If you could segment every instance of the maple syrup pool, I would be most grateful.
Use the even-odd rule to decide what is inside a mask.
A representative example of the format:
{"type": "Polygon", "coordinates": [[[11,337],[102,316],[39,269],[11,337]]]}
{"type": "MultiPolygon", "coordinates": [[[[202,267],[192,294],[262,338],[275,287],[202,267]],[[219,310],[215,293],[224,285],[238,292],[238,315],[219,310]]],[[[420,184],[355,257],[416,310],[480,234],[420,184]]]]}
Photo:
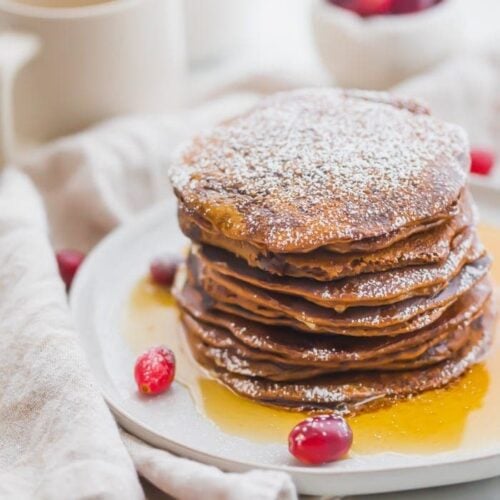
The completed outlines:
{"type": "MultiPolygon", "coordinates": [[[[351,454],[368,454],[381,452],[424,453],[479,448],[500,441],[500,327],[497,321],[496,340],[486,360],[475,366],[464,376],[446,388],[427,392],[385,408],[347,418],[353,430],[354,440],[351,454]]],[[[288,411],[265,406],[235,394],[207,375],[193,360],[184,342],[175,302],[168,291],[151,283],[148,278],[144,278],[132,290],[124,318],[123,333],[128,344],[137,356],[152,345],[165,344],[175,352],[177,363],[176,381],[186,386],[189,390],[199,411],[224,432],[260,442],[275,442],[286,443],[288,434],[294,425],[305,418],[308,414],[288,411]]],[[[494,259],[492,274],[496,286],[497,300],[500,283],[500,229],[482,226],[480,230],[480,237],[494,259]]]]}

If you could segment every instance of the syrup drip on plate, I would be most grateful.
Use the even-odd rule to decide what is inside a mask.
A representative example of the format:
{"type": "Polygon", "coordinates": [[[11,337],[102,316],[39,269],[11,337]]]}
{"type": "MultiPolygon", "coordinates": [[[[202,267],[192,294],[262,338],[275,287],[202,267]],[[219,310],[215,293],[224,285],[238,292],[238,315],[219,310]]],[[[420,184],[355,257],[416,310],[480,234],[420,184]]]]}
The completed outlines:
{"type": "MultiPolygon", "coordinates": [[[[480,448],[500,440],[500,328],[499,324],[495,343],[486,361],[475,366],[464,376],[447,388],[426,392],[409,400],[397,402],[391,406],[348,418],[353,431],[354,441],[351,454],[369,454],[389,451],[403,453],[432,453],[451,450],[480,448]]],[[[153,345],[165,344],[175,352],[177,360],[177,370],[176,381],[188,388],[199,411],[203,414],[224,432],[260,442],[278,442],[285,443],[289,432],[294,425],[308,415],[265,406],[235,394],[205,373],[193,360],[184,341],[175,303],[169,291],[151,283],[146,277],[136,285],[131,294],[125,316],[123,332],[125,339],[135,354],[139,354],[153,345]]],[[[481,227],[479,235],[495,261],[492,271],[493,280],[500,286],[500,229],[481,227]]]]}

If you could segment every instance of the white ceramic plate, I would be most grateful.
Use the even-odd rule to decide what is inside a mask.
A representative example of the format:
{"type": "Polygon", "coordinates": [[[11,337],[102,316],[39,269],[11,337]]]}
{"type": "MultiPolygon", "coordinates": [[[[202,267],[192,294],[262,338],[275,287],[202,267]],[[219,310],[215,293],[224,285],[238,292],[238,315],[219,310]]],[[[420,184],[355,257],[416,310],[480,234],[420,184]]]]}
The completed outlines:
{"type": "Polygon", "coordinates": [[[225,433],[198,412],[186,388],[176,382],[168,393],[159,398],[141,398],[136,392],[132,374],[134,356],[120,332],[122,317],[128,296],[133,286],[147,272],[148,264],[153,257],[166,251],[179,252],[187,243],[177,227],[174,203],[156,207],[110,235],[90,254],[79,272],[71,293],[71,304],[78,329],[94,374],[108,403],[120,424],[131,433],[156,446],[167,449],[175,453],[232,471],[242,471],[256,467],[280,470],[290,473],[301,493],[324,495],[341,495],[383,492],[451,484],[493,477],[500,472],[500,443],[493,443],[489,448],[471,452],[449,452],[430,455],[414,455],[387,453],[353,457],[333,464],[313,468],[298,466],[286,449],[286,444],[261,444],[225,433]]]}

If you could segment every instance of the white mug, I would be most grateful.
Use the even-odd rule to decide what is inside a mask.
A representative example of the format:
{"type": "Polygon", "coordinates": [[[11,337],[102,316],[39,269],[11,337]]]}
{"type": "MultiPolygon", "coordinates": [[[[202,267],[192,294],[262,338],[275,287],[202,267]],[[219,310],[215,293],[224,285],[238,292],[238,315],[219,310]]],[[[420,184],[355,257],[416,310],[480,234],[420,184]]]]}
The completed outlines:
{"type": "MultiPolygon", "coordinates": [[[[96,4],[96,0],[77,0],[81,6],[68,8],[50,7],[49,1],[21,0],[0,0],[0,32],[13,31],[31,35],[39,44],[38,54],[21,69],[13,81],[13,104],[16,135],[25,142],[38,143],[79,130],[102,119],[121,114],[137,112],[159,112],[174,108],[181,104],[185,56],[182,11],[182,0],[102,0],[96,4]]],[[[8,109],[7,116],[2,116],[2,127],[9,127],[8,109]]],[[[2,135],[9,137],[13,132],[4,130],[2,135]]],[[[3,97],[3,105],[8,107],[8,98],[3,97]]],[[[53,6],[62,0],[52,0],[53,6]]],[[[70,0],[63,0],[63,4],[68,4],[70,0]]]]}

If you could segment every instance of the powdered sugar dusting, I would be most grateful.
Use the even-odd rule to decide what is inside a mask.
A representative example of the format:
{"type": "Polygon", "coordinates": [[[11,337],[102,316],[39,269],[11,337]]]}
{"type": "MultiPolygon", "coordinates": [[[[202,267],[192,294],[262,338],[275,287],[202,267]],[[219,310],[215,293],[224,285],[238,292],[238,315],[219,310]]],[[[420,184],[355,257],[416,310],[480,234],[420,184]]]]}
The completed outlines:
{"type": "Polygon", "coordinates": [[[257,242],[276,252],[309,249],[331,242],[379,236],[416,222],[432,218],[449,208],[465,184],[468,147],[464,132],[460,128],[435,119],[415,103],[392,100],[387,94],[319,89],[311,89],[278,94],[265,100],[252,111],[197,138],[183,149],[171,172],[172,183],[185,206],[204,218],[229,237],[257,242]]]}

